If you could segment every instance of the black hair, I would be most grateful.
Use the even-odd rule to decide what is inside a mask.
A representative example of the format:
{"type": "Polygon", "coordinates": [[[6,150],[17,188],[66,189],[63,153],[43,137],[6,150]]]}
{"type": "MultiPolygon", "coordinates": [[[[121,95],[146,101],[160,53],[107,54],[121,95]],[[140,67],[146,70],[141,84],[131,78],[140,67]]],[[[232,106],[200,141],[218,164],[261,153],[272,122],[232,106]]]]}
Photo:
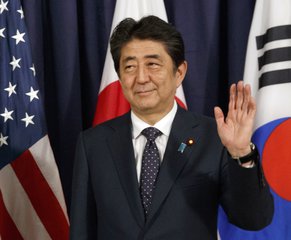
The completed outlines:
{"type": "Polygon", "coordinates": [[[129,42],[134,39],[145,40],[151,40],[159,42],[163,44],[167,52],[171,58],[174,64],[175,70],[185,60],[184,47],[184,43],[181,34],[170,24],[155,16],[151,15],[141,18],[138,22],[131,18],[127,18],[123,20],[118,24],[114,30],[110,39],[110,49],[114,63],[115,70],[119,75],[119,67],[121,51],[122,47],[129,42]]]}

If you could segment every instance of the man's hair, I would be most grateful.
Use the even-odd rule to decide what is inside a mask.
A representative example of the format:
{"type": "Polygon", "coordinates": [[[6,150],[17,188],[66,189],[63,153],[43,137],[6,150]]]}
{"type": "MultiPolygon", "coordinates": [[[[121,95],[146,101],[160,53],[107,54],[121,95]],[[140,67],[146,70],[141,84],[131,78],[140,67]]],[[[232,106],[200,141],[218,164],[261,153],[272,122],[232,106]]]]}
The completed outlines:
{"type": "Polygon", "coordinates": [[[166,51],[171,58],[174,64],[175,71],[181,63],[185,60],[184,47],[184,43],[181,34],[171,25],[166,22],[155,16],[148,16],[136,21],[131,18],[127,18],[122,21],[118,24],[114,30],[110,39],[110,48],[114,64],[115,69],[119,76],[119,66],[121,54],[121,48],[126,44],[134,39],[143,40],[150,40],[162,43],[164,46],[166,51]]]}

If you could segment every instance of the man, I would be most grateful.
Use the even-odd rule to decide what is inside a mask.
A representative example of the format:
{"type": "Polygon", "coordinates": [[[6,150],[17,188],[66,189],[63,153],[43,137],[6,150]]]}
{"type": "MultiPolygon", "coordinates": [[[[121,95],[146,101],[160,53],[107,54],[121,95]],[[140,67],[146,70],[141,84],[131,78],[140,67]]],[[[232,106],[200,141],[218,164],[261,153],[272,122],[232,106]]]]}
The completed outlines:
{"type": "Polygon", "coordinates": [[[99,125],[82,133],[77,146],[74,175],[71,217],[71,239],[126,240],[186,240],[195,239],[199,240],[216,239],[218,206],[222,205],[230,221],[243,229],[257,230],[269,225],[273,214],[273,200],[260,168],[258,152],[250,141],[255,113],[255,103],[251,95],[250,85],[244,86],[241,81],[230,88],[229,112],[225,118],[220,108],[214,108],[216,121],[184,110],[177,105],[174,99],[176,89],[182,83],[188,67],[184,57],[184,45],[180,34],[169,24],[153,16],[148,16],[137,22],[132,19],[125,19],[116,28],[110,40],[111,50],[116,70],[119,76],[124,95],[131,105],[131,111],[125,115],[99,125]]]}

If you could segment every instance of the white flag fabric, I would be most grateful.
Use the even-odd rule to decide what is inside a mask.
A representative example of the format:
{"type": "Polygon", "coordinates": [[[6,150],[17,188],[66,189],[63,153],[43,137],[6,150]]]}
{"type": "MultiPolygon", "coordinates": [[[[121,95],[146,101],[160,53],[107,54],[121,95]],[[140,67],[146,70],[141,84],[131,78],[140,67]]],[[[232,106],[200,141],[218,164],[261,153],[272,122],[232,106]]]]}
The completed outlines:
{"type": "Polygon", "coordinates": [[[245,66],[244,79],[245,83],[251,84],[253,94],[256,98],[258,110],[255,126],[255,129],[273,120],[291,116],[291,52],[291,0],[257,0],[251,29],[249,39],[245,66]]]}
{"type": "Polygon", "coordinates": [[[31,54],[31,48],[25,19],[20,0],[0,1],[0,7],[0,132],[0,239],[7,240],[45,240],[50,239],[67,240],[69,236],[69,221],[59,173],[47,133],[42,94],[39,89],[34,63],[31,54]]]}
{"type": "Polygon", "coordinates": [[[275,212],[272,223],[264,229],[256,232],[246,231],[230,225],[226,227],[220,232],[222,240],[238,239],[251,240],[285,240],[290,239],[291,233],[291,153],[291,0],[257,0],[248,42],[248,46],[245,65],[244,82],[250,84],[252,88],[252,93],[256,100],[257,104],[257,111],[254,130],[253,141],[258,147],[261,157],[261,161],[265,176],[271,188],[275,203],[275,212]]]}
{"type": "MultiPolygon", "coordinates": [[[[128,102],[124,98],[118,78],[117,74],[115,71],[112,56],[111,57],[109,46],[108,46],[104,68],[100,87],[97,105],[95,113],[94,121],[94,125],[118,116],[123,114],[129,110],[129,106],[128,102]]],[[[167,16],[163,0],[117,0],[113,19],[112,24],[111,33],[119,22],[128,17],[138,20],[144,16],[151,15],[157,16],[167,22],[167,16]]],[[[182,86],[177,89],[176,98],[177,102],[181,105],[186,108],[186,103],[182,86]]]]}

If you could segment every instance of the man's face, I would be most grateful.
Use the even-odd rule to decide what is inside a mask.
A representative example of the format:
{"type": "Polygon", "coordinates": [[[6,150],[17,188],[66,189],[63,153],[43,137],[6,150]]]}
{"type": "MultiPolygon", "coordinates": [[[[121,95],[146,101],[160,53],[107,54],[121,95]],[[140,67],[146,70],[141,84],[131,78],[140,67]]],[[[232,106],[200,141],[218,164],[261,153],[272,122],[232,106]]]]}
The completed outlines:
{"type": "Polygon", "coordinates": [[[148,40],[140,40],[134,39],[122,47],[121,51],[119,75],[124,95],[129,102],[133,111],[139,116],[143,116],[151,114],[157,114],[163,116],[167,114],[172,108],[177,87],[180,85],[185,75],[187,67],[186,62],[182,63],[174,72],[174,65],[172,60],[166,51],[163,44],[159,42],[148,40]]]}

